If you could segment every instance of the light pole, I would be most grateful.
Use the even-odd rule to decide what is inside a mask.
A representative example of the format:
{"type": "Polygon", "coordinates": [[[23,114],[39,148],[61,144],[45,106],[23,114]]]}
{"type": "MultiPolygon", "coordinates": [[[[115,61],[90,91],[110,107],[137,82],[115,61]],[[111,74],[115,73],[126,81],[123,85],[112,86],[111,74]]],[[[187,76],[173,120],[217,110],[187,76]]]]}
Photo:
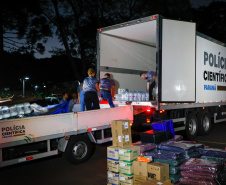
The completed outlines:
{"type": "Polygon", "coordinates": [[[30,77],[27,77],[23,78],[23,97],[25,97],[25,81],[30,79],[28,78],[30,77]]]}

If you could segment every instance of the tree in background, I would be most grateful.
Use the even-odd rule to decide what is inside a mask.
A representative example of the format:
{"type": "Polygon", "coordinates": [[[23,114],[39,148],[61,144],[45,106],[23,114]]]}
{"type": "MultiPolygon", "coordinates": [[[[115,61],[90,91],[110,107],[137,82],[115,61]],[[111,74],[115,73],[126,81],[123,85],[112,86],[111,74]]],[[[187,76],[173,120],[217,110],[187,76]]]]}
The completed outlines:
{"type": "Polygon", "coordinates": [[[27,53],[34,54],[35,52],[44,53],[45,49],[42,43],[47,42],[47,37],[52,37],[52,31],[50,26],[48,25],[45,17],[40,15],[39,4],[37,0],[31,1],[26,1],[24,0],[20,1],[16,1],[8,0],[1,4],[0,9],[0,54],[3,54],[3,51],[17,51],[23,53],[27,53]]]}
{"type": "MultiPolygon", "coordinates": [[[[98,28],[100,28],[156,14],[160,14],[168,18],[185,21],[192,21],[197,23],[197,30],[205,34],[221,41],[226,42],[225,34],[226,30],[225,23],[225,16],[226,2],[214,2],[208,6],[197,9],[192,8],[189,0],[161,0],[157,1],[151,0],[62,0],[37,0],[29,1],[23,0],[16,2],[9,0],[0,7],[0,53],[7,49],[11,52],[6,54],[3,61],[8,61],[10,64],[1,65],[6,68],[11,68],[14,74],[23,75],[28,71],[32,74],[38,75],[38,71],[43,71],[44,79],[54,79],[50,72],[66,77],[71,80],[83,79],[86,75],[87,68],[91,66],[95,66],[96,60],[96,33],[98,28]],[[61,44],[61,46],[53,46],[51,59],[46,61],[49,65],[37,63],[34,57],[34,52],[44,53],[45,49],[44,44],[48,42],[48,38],[55,36],[61,44]],[[22,56],[14,52],[19,52],[22,56]],[[12,54],[12,58],[8,57],[12,54]],[[35,68],[34,66],[40,66],[35,68]]],[[[59,80],[61,78],[54,78],[59,80]]]]}

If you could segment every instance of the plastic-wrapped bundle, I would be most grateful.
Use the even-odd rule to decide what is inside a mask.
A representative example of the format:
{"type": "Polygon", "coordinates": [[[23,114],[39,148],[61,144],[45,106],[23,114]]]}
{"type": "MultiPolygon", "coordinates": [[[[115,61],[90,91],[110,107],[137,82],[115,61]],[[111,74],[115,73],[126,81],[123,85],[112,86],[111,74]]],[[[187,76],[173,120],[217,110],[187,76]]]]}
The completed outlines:
{"type": "Polygon", "coordinates": [[[182,140],[177,142],[181,143],[185,143],[189,145],[194,146],[198,149],[199,148],[204,148],[204,144],[197,143],[194,141],[186,141],[182,140]]]}
{"type": "Polygon", "coordinates": [[[180,179],[180,184],[193,185],[215,185],[217,184],[213,181],[210,181],[202,179],[189,178],[185,178],[183,177],[181,178],[180,179]]]}
{"type": "Polygon", "coordinates": [[[174,160],[168,159],[169,160],[165,159],[154,159],[154,162],[160,162],[168,164],[175,167],[178,166],[179,166],[185,161],[187,160],[184,158],[183,158],[178,160],[174,160]]]}
{"type": "Polygon", "coordinates": [[[210,156],[224,158],[226,158],[226,150],[219,149],[213,148],[209,148],[205,149],[199,149],[199,152],[201,155],[210,156]]]}
{"type": "Polygon", "coordinates": [[[217,174],[210,173],[204,172],[191,171],[193,170],[189,171],[181,171],[181,175],[184,177],[193,178],[198,178],[210,180],[214,181],[214,178],[217,178],[217,174]]]}
{"type": "Polygon", "coordinates": [[[184,143],[177,142],[171,141],[163,143],[162,143],[158,145],[158,149],[163,150],[178,152],[181,152],[185,154],[189,151],[193,151],[196,150],[196,147],[192,145],[184,143]]]}
{"type": "Polygon", "coordinates": [[[190,158],[196,158],[200,157],[200,153],[196,151],[192,152],[189,152],[187,156],[190,158]]]}
{"type": "Polygon", "coordinates": [[[207,172],[216,174],[217,170],[218,172],[219,170],[222,166],[219,162],[212,161],[196,158],[191,158],[189,159],[183,163],[180,167],[181,171],[187,170],[191,170],[199,172],[207,172]]]}
{"type": "Polygon", "coordinates": [[[172,141],[179,141],[183,140],[183,136],[179,135],[175,135],[171,140],[172,141]]]}
{"type": "Polygon", "coordinates": [[[179,175],[170,175],[169,179],[170,179],[172,184],[177,184],[175,183],[179,182],[180,178],[182,177],[181,174],[177,174],[179,175]]]}
{"type": "Polygon", "coordinates": [[[153,156],[155,160],[156,159],[172,159],[176,160],[179,159],[184,158],[184,154],[180,152],[167,151],[163,150],[154,150],[152,151],[146,152],[145,155],[149,156],[153,156]]]}
{"type": "Polygon", "coordinates": [[[180,173],[180,169],[181,168],[170,165],[169,171],[170,175],[175,175],[180,173]]]}
{"type": "Polygon", "coordinates": [[[152,143],[143,143],[140,141],[132,144],[135,146],[136,146],[140,147],[140,151],[141,153],[152,150],[156,148],[156,145],[152,143]]]}
{"type": "Polygon", "coordinates": [[[210,156],[201,156],[201,160],[202,159],[213,161],[219,162],[223,164],[225,163],[225,158],[214,157],[210,156]]]}

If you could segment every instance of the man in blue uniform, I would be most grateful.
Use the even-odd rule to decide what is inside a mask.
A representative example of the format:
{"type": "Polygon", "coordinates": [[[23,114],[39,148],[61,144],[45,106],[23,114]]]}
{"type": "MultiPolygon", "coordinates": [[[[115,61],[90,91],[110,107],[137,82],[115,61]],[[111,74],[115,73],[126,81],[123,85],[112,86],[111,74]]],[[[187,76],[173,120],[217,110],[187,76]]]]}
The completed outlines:
{"type": "Polygon", "coordinates": [[[113,101],[115,93],[115,84],[114,80],[110,79],[110,74],[108,73],[106,73],[104,77],[104,78],[101,79],[100,84],[100,90],[102,97],[106,99],[108,102],[111,108],[114,107],[115,107],[113,103],[113,101]]]}
{"type": "Polygon", "coordinates": [[[146,73],[141,73],[140,76],[141,78],[147,81],[147,91],[149,91],[149,99],[150,101],[154,99],[153,98],[152,91],[154,87],[155,89],[156,83],[156,72],[152,71],[150,71],[146,73]]]}
{"type": "Polygon", "coordinates": [[[96,109],[100,109],[98,96],[97,93],[98,91],[100,98],[101,96],[101,95],[97,78],[95,76],[95,70],[91,68],[89,68],[88,73],[89,77],[85,78],[85,80],[83,82],[83,89],[85,92],[85,96],[84,96],[86,108],[88,110],[96,109]]]}
{"type": "Polygon", "coordinates": [[[64,97],[60,100],[59,104],[62,104],[67,102],[68,97],[68,93],[64,92],[63,94],[62,92],[62,97],[64,97]]]}

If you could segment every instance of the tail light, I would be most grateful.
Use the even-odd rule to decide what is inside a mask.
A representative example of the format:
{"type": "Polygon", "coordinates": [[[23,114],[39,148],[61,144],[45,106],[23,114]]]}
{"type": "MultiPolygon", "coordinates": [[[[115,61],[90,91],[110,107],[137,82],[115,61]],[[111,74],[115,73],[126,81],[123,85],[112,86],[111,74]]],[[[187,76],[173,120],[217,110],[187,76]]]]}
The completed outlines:
{"type": "Polygon", "coordinates": [[[161,110],[159,111],[161,115],[163,113],[166,111],[164,110],[161,110]]]}
{"type": "Polygon", "coordinates": [[[151,109],[147,109],[146,111],[147,113],[151,113],[153,111],[151,109]]]}

